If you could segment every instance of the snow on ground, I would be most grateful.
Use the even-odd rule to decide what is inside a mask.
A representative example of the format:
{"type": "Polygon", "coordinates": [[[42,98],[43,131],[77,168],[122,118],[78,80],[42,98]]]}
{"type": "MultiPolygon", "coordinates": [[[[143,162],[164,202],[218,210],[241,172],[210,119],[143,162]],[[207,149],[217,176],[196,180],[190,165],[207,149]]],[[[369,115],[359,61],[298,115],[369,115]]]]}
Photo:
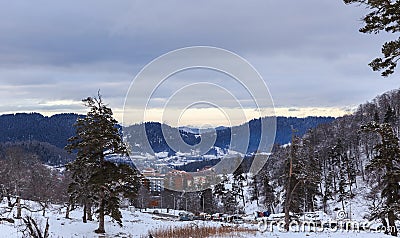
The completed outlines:
{"type": "MultiPolygon", "coordinates": [[[[139,237],[143,237],[152,229],[182,226],[190,224],[195,224],[198,226],[212,226],[233,225],[231,224],[208,221],[193,221],[183,222],[179,221],[175,218],[167,217],[160,215],[152,214],[152,210],[147,210],[148,214],[137,210],[127,208],[122,210],[123,220],[123,228],[113,222],[108,217],[106,220],[106,235],[98,235],[93,232],[97,227],[97,221],[89,221],[85,225],[81,220],[82,210],[78,209],[71,212],[70,219],[65,219],[65,208],[58,205],[52,205],[48,210],[45,217],[42,216],[41,211],[31,212],[24,209],[23,216],[29,215],[39,221],[39,225],[43,230],[48,217],[50,226],[50,237],[139,237]]],[[[380,233],[348,231],[339,231],[333,232],[327,228],[322,232],[289,232],[287,233],[279,231],[278,227],[274,226],[272,233],[268,228],[264,233],[259,231],[254,234],[235,234],[234,237],[253,237],[257,238],[266,237],[283,237],[281,238],[298,237],[316,237],[320,238],[331,237],[363,237],[367,238],[378,237],[389,237],[380,233]]],[[[24,226],[22,221],[15,219],[16,223],[12,224],[7,222],[0,222],[0,237],[8,238],[13,237],[23,237],[24,226]]],[[[1,214],[0,217],[5,217],[12,218],[15,214],[15,208],[11,212],[6,210],[7,206],[4,200],[0,205],[1,214]]],[[[24,201],[23,205],[28,207],[32,210],[39,210],[40,208],[36,203],[24,201]]],[[[244,226],[253,229],[259,229],[259,225],[253,221],[253,223],[239,224],[235,226],[244,226]]],[[[174,211],[170,210],[168,215],[173,215],[174,211]]],[[[166,213],[166,210],[157,210],[162,213],[166,213]]],[[[176,215],[180,211],[175,211],[176,215]]]]}
{"type": "Polygon", "coordinates": [[[302,237],[312,238],[316,237],[317,238],[329,238],[333,237],[338,238],[357,238],[355,237],[362,238],[387,238],[392,237],[379,233],[369,233],[363,232],[357,233],[349,232],[337,233],[339,232],[331,233],[327,232],[321,233],[296,233],[292,232],[284,233],[278,233],[274,232],[276,233],[271,233],[257,234],[256,236],[252,236],[252,237],[259,238],[274,237],[279,238],[304,238],[302,237]]]}

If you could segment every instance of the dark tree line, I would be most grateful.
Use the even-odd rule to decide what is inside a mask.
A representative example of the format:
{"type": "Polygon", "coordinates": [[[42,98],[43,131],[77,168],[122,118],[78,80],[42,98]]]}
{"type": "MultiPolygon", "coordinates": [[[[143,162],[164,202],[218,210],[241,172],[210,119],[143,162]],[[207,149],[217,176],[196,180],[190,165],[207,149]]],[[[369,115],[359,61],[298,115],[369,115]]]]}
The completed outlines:
{"type": "Polygon", "coordinates": [[[38,113],[18,113],[16,114],[0,115],[0,142],[14,142],[33,141],[46,142],[61,149],[65,147],[67,143],[67,139],[74,135],[74,130],[73,125],[79,116],[71,113],[67,114],[58,114],[50,117],[46,117],[38,113]]]}

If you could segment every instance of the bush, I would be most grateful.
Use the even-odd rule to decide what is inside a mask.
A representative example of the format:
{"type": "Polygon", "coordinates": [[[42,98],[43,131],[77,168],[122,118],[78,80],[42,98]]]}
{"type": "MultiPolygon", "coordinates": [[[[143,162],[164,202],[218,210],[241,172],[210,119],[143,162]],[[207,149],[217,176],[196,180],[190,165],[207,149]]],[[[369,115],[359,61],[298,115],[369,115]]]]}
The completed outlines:
{"type": "Polygon", "coordinates": [[[152,237],[156,238],[160,237],[167,238],[173,238],[190,237],[195,238],[216,237],[239,237],[239,235],[244,233],[247,234],[251,234],[255,235],[257,231],[256,229],[252,229],[244,227],[236,226],[217,226],[213,227],[205,226],[199,226],[196,224],[192,224],[179,227],[161,227],[156,229],[150,230],[148,236],[142,236],[142,238],[152,237]]]}

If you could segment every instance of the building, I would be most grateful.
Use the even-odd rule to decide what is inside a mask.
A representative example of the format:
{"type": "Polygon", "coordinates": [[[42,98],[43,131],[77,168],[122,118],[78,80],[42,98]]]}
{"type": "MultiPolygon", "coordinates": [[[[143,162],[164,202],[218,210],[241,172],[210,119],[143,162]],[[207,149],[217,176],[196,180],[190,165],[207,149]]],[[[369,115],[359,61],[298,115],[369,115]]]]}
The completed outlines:
{"type": "Polygon", "coordinates": [[[152,168],[147,168],[142,171],[142,175],[144,176],[142,183],[149,188],[149,191],[153,193],[158,193],[163,191],[164,189],[164,183],[165,175],[158,173],[158,171],[152,168]]]}

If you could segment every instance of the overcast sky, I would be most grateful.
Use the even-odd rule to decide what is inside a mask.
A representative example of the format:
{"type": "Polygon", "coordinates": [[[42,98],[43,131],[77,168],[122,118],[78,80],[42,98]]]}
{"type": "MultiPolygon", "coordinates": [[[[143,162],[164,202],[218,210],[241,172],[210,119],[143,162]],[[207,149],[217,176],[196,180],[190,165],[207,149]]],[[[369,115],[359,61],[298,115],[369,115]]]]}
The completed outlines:
{"type": "MultiPolygon", "coordinates": [[[[125,96],[133,79],[145,65],[160,55],[179,48],[198,45],[224,48],[243,57],[257,69],[269,88],[278,115],[300,116],[315,115],[340,115],[383,92],[399,87],[398,73],[388,78],[382,78],[379,73],[372,72],[367,64],[375,57],[380,56],[381,44],[390,39],[390,35],[367,35],[357,32],[362,25],[360,19],[367,10],[355,5],[347,6],[340,0],[304,0],[300,1],[276,0],[242,1],[135,1],[131,0],[107,1],[92,0],[84,1],[52,1],[48,0],[28,1],[0,1],[0,114],[37,111],[48,115],[64,112],[86,112],[79,100],[88,96],[94,96],[99,89],[116,114],[117,119],[121,120],[125,96]]],[[[193,72],[172,77],[156,93],[158,99],[169,99],[177,82],[216,81],[225,82],[224,76],[215,73],[193,72]]],[[[201,117],[197,113],[196,117],[184,116],[183,124],[227,124],[221,115],[201,117]]],[[[236,92],[234,86],[226,82],[229,91],[236,92]]]]}

